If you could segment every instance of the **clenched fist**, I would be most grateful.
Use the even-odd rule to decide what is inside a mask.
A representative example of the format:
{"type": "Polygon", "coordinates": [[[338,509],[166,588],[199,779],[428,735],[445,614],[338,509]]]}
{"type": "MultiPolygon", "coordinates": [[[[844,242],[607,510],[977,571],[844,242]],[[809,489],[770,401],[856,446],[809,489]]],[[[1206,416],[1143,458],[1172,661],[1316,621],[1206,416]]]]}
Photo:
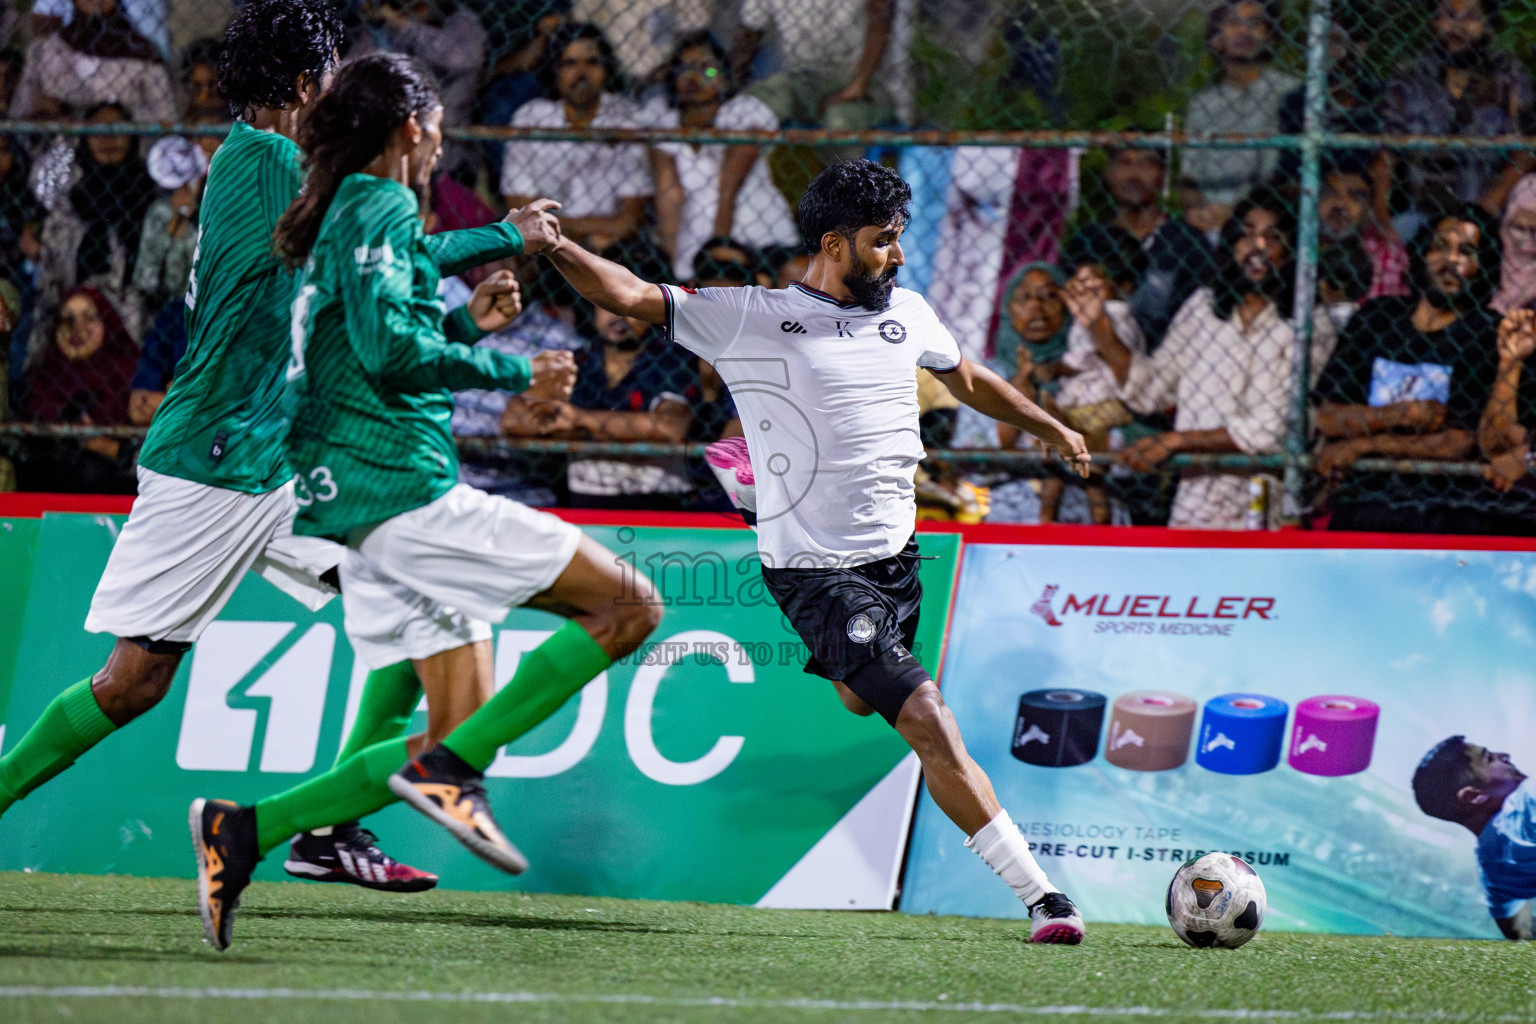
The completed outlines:
{"type": "Polygon", "coordinates": [[[524,392],[525,397],[563,402],[571,395],[576,378],[576,365],[572,352],[561,350],[539,352],[530,359],[533,375],[529,388],[524,392]]]}
{"type": "Polygon", "coordinates": [[[468,303],[469,314],[478,328],[487,333],[498,331],[510,324],[521,312],[520,288],[516,278],[511,271],[503,269],[495,272],[474,289],[468,303]]]}

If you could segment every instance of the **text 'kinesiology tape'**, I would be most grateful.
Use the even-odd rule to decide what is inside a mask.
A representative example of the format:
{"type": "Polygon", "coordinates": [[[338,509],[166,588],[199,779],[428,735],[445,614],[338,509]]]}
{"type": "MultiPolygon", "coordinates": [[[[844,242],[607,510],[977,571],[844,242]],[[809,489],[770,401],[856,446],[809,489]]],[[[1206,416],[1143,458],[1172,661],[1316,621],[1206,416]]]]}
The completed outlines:
{"type": "Polygon", "coordinates": [[[1376,703],[1359,697],[1327,695],[1307,699],[1297,704],[1288,757],[1289,764],[1300,772],[1319,776],[1342,776],[1362,772],[1370,765],[1380,710],[1376,703]]]}
{"type": "Polygon", "coordinates": [[[1213,698],[1205,704],[1196,750],[1196,763],[1210,771],[1231,775],[1257,774],[1271,770],[1278,766],[1284,743],[1289,704],[1276,698],[1260,694],[1232,693],[1213,698]]]}
{"type": "Polygon", "coordinates": [[[1177,768],[1186,763],[1197,706],[1191,697],[1171,692],[1144,690],[1122,695],[1114,701],[1105,757],[1111,764],[1133,771],[1163,771],[1177,768]]]}
{"type": "Polygon", "coordinates": [[[1046,767],[1067,767],[1087,763],[1096,755],[1107,697],[1095,692],[1071,689],[1051,689],[1027,692],[1020,698],[1011,749],[1014,758],[1029,764],[1046,767]]]}

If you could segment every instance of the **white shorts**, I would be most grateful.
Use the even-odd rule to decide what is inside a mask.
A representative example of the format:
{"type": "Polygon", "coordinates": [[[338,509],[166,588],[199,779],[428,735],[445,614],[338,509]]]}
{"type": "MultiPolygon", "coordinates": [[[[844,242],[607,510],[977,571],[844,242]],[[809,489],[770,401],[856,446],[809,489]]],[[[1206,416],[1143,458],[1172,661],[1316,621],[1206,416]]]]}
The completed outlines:
{"type": "Polygon", "coordinates": [[[501,622],[509,612],[551,586],[570,563],[582,535],[576,527],[552,515],[459,483],[435,501],[390,519],[371,530],[355,548],[374,571],[449,609],[492,624],[501,622]]]}
{"type": "Polygon", "coordinates": [[[123,637],[194,643],[227,603],[249,568],[313,611],[327,603],[337,592],[319,577],[341,563],[345,549],[331,541],[293,535],[292,527],[297,508],[292,481],[265,494],[252,494],[206,485],[154,472],[138,467],[139,494],[128,520],[117,539],[97,587],[85,625],[88,631],[123,637]]]}
{"type": "Polygon", "coordinates": [[[340,571],[346,635],[356,655],[371,668],[380,669],[406,659],[424,659],[441,652],[491,638],[491,623],[470,616],[423,595],[381,574],[365,557],[346,548],[340,571]]]}

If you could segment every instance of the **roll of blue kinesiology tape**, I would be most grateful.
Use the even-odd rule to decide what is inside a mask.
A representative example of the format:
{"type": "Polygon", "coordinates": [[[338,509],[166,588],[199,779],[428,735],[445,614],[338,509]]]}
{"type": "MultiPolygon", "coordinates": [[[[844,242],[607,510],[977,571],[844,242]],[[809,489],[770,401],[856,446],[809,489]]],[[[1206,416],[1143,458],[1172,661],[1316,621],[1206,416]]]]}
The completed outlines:
{"type": "Polygon", "coordinates": [[[1286,721],[1290,706],[1285,702],[1265,694],[1233,693],[1216,697],[1206,702],[1197,739],[1196,762],[1210,771],[1232,775],[1256,774],[1271,770],[1278,765],[1284,742],[1286,721]]]}
{"type": "Polygon", "coordinates": [[[1046,767],[1065,767],[1083,764],[1093,759],[1097,752],[1107,699],[1103,694],[1075,689],[1048,689],[1028,692],[1020,697],[1011,747],[1012,756],[1026,763],[1046,767]]]}

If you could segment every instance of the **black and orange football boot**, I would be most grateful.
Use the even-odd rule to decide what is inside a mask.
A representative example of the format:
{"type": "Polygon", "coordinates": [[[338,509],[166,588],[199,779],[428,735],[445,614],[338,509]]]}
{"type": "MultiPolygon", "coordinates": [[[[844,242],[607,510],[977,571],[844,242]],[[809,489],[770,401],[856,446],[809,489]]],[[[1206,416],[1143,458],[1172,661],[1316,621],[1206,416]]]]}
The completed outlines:
{"type": "Polygon", "coordinates": [[[241,894],[250,882],[252,872],[261,859],[258,850],[254,808],[223,800],[208,800],[200,798],[191,802],[189,824],[197,860],[199,907],[206,940],[217,950],[227,950],[232,940],[233,920],[241,894]]]}
{"type": "Polygon", "coordinates": [[[521,874],[529,865],[523,854],[506,839],[494,817],[482,784],[482,774],[445,747],[438,745],[409,762],[389,779],[389,787],[395,795],[445,828],[477,857],[510,874],[521,874]]]}

